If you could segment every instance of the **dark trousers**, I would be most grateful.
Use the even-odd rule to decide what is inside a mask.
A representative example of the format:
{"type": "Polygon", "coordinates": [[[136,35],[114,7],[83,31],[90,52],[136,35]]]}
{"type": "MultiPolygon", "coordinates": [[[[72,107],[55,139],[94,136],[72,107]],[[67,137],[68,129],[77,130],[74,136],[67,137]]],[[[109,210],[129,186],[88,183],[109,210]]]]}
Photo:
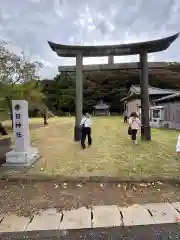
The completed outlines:
{"type": "Polygon", "coordinates": [[[81,145],[83,149],[86,148],[85,142],[86,138],[87,135],[88,138],[88,145],[91,146],[92,142],[91,132],[91,128],[87,127],[84,127],[81,132],[81,145]]]}
{"type": "Polygon", "coordinates": [[[128,117],[126,115],[124,118],[124,123],[127,123],[128,117]]]}
{"type": "Polygon", "coordinates": [[[131,135],[132,141],[136,141],[137,131],[136,129],[132,129],[131,131],[131,135]]]}

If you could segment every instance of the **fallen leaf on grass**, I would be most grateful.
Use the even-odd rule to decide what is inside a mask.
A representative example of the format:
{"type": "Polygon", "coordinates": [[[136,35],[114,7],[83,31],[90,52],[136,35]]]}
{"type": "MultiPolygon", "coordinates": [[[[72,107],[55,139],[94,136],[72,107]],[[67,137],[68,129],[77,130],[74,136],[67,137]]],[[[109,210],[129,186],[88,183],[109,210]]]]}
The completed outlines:
{"type": "Polygon", "coordinates": [[[127,185],[125,185],[123,186],[125,191],[127,190],[127,185]]]}
{"type": "Polygon", "coordinates": [[[76,184],[77,187],[82,187],[82,184],[76,184]]]}
{"type": "Polygon", "coordinates": [[[67,183],[63,183],[63,188],[67,188],[67,183]]]}
{"type": "Polygon", "coordinates": [[[141,183],[140,186],[143,187],[147,187],[147,184],[141,183]]]}

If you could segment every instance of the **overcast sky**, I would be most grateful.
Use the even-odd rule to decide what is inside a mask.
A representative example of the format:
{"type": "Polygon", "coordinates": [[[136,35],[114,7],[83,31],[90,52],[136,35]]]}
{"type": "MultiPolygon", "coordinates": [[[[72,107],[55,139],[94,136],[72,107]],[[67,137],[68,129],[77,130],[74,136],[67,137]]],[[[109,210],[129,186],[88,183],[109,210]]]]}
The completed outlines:
{"type": "MultiPolygon", "coordinates": [[[[17,52],[23,50],[28,58],[39,60],[44,63],[44,67],[41,73],[42,77],[53,77],[57,72],[57,65],[63,65],[74,64],[75,60],[71,58],[60,58],[48,47],[47,40],[65,44],[80,44],[84,45],[105,44],[115,44],[151,40],[171,35],[180,31],[180,0],[0,0],[0,37],[11,42],[13,50],[17,52]]],[[[148,60],[157,61],[180,61],[180,37],[169,49],[163,52],[150,55],[148,60]]],[[[95,63],[106,63],[108,58],[84,58],[84,64],[95,63]]],[[[124,57],[115,57],[116,62],[138,61],[137,56],[124,57]]]]}

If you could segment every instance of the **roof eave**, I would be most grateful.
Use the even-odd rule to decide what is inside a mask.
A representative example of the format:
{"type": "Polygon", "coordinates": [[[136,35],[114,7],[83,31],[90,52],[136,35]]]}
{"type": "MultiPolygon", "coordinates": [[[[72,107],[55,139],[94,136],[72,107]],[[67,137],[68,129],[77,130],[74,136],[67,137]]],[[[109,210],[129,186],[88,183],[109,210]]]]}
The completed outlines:
{"type": "Polygon", "coordinates": [[[129,101],[135,99],[140,98],[140,94],[133,94],[133,95],[120,99],[120,102],[129,101]]]}
{"type": "Polygon", "coordinates": [[[180,93],[176,93],[178,94],[172,94],[168,96],[157,99],[151,102],[157,103],[156,102],[158,103],[159,102],[171,101],[173,99],[180,98],[180,93]]]}

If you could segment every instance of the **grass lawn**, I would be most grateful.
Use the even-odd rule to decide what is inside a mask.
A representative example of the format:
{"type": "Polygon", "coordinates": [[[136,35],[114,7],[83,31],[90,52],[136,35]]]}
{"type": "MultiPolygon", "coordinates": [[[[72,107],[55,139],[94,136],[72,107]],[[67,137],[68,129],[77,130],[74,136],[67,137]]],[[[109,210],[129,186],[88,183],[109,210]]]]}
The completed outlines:
{"type": "MultiPolygon", "coordinates": [[[[43,119],[44,118],[30,118],[29,121],[29,126],[30,130],[32,130],[39,129],[39,128],[44,126],[43,119]]],[[[3,126],[7,129],[8,133],[8,136],[4,136],[0,135],[0,139],[1,139],[12,137],[12,144],[13,142],[14,138],[13,140],[12,124],[11,120],[6,120],[4,121],[3,122],[3,126]]]]}
{"type": "Polygon", "coordinates": [[[127,134],[127,125],[124,125],[122,118],[118,117],[101,117],[93,119],[93,146],[82,151],[79,144],[73,141],[73,134],[74,118],[56,118],[49,121],[49,126],[46,128],[41,128],[31,131],[31,137],[34,145],[38,147],[42,156],[32,169],[27,173],[36,174],[58,175],[65,176],[80,176],[84,177],[95,176],[118,177],[123,180],[136,180],[153,178],[166,179],[179,178],[180,157],[175,154],[175,149],[178,133],[177,131],[153,129],[152,132],[152,142],[141,142],[136,146],[132,144],[127,134]]]}
{"type": "Polygon", "coordinates": [[[42,119],[30,120],[32,146],[37,146],[41,153],[41,157],[32,168],[28,169],[26,173],[31,177],[33,175],[59,175],[68,177],[83,176],[81,177],[96,176],[117,177],[125,183],[119,183],[91,182],[71,181],[66,183],[59,181],[60,177],[53,181],[46,179],[46,181],[31,181],[25,175],[26,181],[21,181],[24,172],[16,170],[7,171],[11,176],[15,175],[16,181],[0,180],[0,214],[11,212],[26,216],[38,211],[42,208],[55,207],[61,210],[76,208],[83,206],[106,205],[112,205],[117,204],[122,206],[140,203],[165,202],[175,202],[180,201],[179,184],[164,183],[161,180],[179,178],[179,171],[180,157],[176,155],[175,149],[178,132],[175,131],[152,129],[152,142],[141,142],[136,146],[132,144],[127,134],[127,125],[123,125],[123,119],[119,117],[93,118],[93,146],[82,151],[79,144],[73,141],[73,136],[74,118],[55,118],[49,119],[49,127],[37,127],[39,123],[42,126],[42,119]],[[129,183],[125,180],[136,180],[140,182],[129,183]],[[161,181],[151,181],[153,176],[161,181]],[[141,182],[141,178],[149,182],[146,184],[141,182]]]}

